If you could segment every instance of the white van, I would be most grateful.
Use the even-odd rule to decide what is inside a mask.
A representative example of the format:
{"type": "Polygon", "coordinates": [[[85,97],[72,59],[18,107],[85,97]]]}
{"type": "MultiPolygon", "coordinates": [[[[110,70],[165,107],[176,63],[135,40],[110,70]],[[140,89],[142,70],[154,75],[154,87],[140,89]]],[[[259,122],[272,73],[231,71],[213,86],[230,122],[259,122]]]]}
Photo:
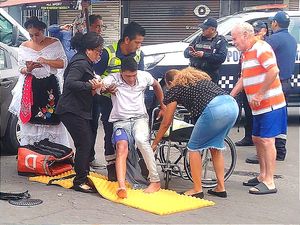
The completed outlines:
{"type": "Polygon", "coordinates": [[[4,151],[8,153],[14,154],[17,152],[17,148],[19,144],[18,137],[19,132],[18,123],[18,118],[9,112],[8,108],[12,98],[11,90],[13,89],[18,79],[19,74],[18,70],[17,55],[17,48],[24,40],[28,40],[29,36],[28,32],[9,15],[4,9],[0,8],[0,97],[0,106],[1,116],[0,123],[1,151],[5,150],[4,151]]]}
{"type": "MultiPolygon", "coordinates": [[[[268,19],[276,14],[276,11],[246,11],[218,19],[218,33],[225,36],[229,44],[227,57],[220,69],[220,78],[219,83],[220,87],[229,91],[233,88],[238,78],[239,68],[238,64],[240,55],[239,51],[233,45],[230,32],[234,25],[240,22],[248,22],[252,25],[256,20],[261,20],[269,24],[268,19]]],[[[179,69],[189,65],[189,59],[184,57],[184,51],[187,47],[196,37],[202,33],[201,28],[199,30],[180,42],[143,46],[142,49],[145,54],[145,64],[148,71],[158,79],[162,79],[166,71],[170,69],[179,69]]],[[[296,38],[298,45],[297,55],[295,60],[296,62],[294,75],[292,77],[292,89],[289,101],[289,106],[300,106],[300,76],[299,72],[300,50],[300,11],[287,11],[291,20],[289,28],[290,33],[296,38]]],[[[148,95],[147,103],[151,100],[154,96],[148,95]]]]}
{"type": "Polygon", "coordinates": [[[27,31],[17,22],[7,13],[4,9],[0,8],[0,42],[1,42],[8,45],[9,46],[13,46],[17,47],[18,46],[24,41],[29,39],[29,35],[27,31]]]}

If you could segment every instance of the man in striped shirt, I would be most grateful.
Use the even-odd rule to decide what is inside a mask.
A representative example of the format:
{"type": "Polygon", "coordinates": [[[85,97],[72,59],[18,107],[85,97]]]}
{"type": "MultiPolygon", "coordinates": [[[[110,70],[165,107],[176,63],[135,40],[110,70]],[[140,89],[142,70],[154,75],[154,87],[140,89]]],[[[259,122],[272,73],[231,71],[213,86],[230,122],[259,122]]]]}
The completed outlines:
{"type": "Polygon", "coordinates": [[[274,177],[276,158],[275,137],[279,134],[286,133],[287,125],[287,121],[286,104],[279,76],[279,70],[277,64],[275,55],[270,45],[264,41],[257,39],[254,35],[253,27],[248,23],[242,23],[235,26],[231,32],[234,44],[242,53],[242,66],[241,77],[231,92],[231,96],[236,96],[240,91],[244,90],[250,105],[253,116],[253,122],[252,139],[256,147],[258,157],[260,166],[260,172],[259,176],[244,182],[243,185],[248,186],[253,186],[248,192],[252,194],[268,194],[277,192],[274,181],[274,177]]]}

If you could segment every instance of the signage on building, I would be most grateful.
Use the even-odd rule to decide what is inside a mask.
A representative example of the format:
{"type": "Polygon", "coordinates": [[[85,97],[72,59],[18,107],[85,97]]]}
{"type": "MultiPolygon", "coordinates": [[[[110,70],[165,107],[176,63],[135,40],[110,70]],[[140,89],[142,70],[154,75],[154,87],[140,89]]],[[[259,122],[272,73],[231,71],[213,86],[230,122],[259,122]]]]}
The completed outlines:
{"type": "Polygon", "coordinates": [[[205,16],[209,15],[210,11],[211,11],[209,7],[206,5],[200,5],[196,6],[194,10],[194,14],[198,17],[207,17],[205,16]]]}
{"type": "Polygon", "coordinates": [[[44,3],[29,4],[25,4],[24,7],[26,9],[33,9],[50,10],[72,10],[76,9],[77,3],[77,1],[76,0],[74,1],[64,1],[60,2],[44,3]]]}

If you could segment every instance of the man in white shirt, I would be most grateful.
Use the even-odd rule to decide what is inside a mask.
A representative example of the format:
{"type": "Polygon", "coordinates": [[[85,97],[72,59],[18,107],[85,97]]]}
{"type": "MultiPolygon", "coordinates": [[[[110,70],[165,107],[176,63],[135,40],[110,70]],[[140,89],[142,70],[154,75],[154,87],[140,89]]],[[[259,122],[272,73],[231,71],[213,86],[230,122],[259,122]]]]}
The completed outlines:
{"type": "Polygon", "coordinates": [[[112,99],[113,107],[109,118],[109,122],[113,122],[114,129],[113,138],[113,143],[116,147],[116,170],[119,187],[116,194],[121,198],[126,198],[127,195],[125,183],[126,169],[126,162],[128,151],[135,151],[135,148],[129,150],[130,142],[133,141],[142,154],[149,172],[150,184],[144,191],[148,193],[157,192],[160,188],[160,181],[156,165],[154,154],[151,147],[150,142],[149,120],[144,101],[144,95],[145,91],[149,86],[153,87],[156,96],[163,112],[165,110],[165,106],[163,103],[163,91],[158,81],[153,78],[149,72],[137,70],[137,63],[133,57],[127,57],[122,60],[121,67],[121,73],[112,74],[104,78],[103,82],[106,88],[113,84],[117,86],[117,92],[111,97],[112,99]]]}

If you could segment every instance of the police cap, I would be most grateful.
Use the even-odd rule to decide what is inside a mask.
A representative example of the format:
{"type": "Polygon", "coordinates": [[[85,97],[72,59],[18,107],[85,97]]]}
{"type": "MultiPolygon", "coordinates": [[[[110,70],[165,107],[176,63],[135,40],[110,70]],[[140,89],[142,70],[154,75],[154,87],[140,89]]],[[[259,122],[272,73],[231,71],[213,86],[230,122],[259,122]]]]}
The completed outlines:
{"type": "Polygon", "coordinates": [[[208,28],[211,27],[217,28],[218,24],[216,19],[210,17],[210,18],[207,19],[199,26],[204,30],[208,28]]]}

